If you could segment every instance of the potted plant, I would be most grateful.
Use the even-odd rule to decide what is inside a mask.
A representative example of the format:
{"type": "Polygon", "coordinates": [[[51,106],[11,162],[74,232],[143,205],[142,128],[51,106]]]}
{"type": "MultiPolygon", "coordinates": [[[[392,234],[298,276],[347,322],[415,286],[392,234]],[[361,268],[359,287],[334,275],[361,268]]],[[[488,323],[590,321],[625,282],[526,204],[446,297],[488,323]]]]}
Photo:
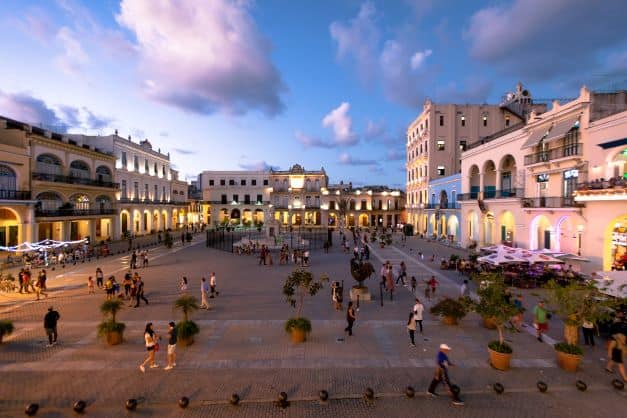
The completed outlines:
{"type": "Polygon", "coordinates": [[[190,314],[199,309],[198,302],[196,298],[190,295],[182,295],[174,302],[174,309],[182,312],[183,316],[183,320],[176,325],[178,344],[182,346],[188,346],[194,343],[194,336],[199,333],[198,325],[193,321],[189,319],[190,314]]]}
{"type": "Polygon", "coordinates": [[[574,281],[563,287],[552,279],[546,286],[548,290],[547,298],[550,306],[564,321],[564,341],[559,343],[555,344],[558,365],[566,371],[576,371],[583,356],[583,351],[578,345],[579,329],[585,320],[596,323],[610,319],[612,308],[616,308],[620,301],[608,298],[593,284],[587,284],[574,281]]]}
{"type": "Polygon", "coordinates": [[[472,309],[484,318],[484,323],[487,319],[497,329],[498,339],[488,343],[488,349],[491,365],[498,370],[508,370],[512,354],[512,349],[504,340],[504,334],[505,324],[514,316],[518,313],[518,308],[514,305],[506,300],[504,296],[507,288],[502,274],[494,273],[484,277],[484,284],[477,291],[480,301],[472,303],[472,309]]]}
{"type": "Polygon", "coordinates": [[[12,321],[10,320],[0,320],[0,344],[1,344],[5,335],[11,335],[14,330],[14,326],[12,321]]]}
{"type": "Polygon", "coordinates": [[[116,316],[123,306],[123,301],[119,299],[105,300],[101,305],[100,310],[104,316],[104,320],[98,325],[98,335],[105,338],[107,343],[110,345],[117,345],[123,342],[123,334],[126,324],[116,321],[116,316]]]}
{"type": "Polygon", "coordinates": [[[459,320],[466,316],[467,312],[467,308],[462,301],[449,298],[444,298],[430,309],[430,313],[437,316],[440,316],[446,325],[457,325],[459,320]]]}
{"type": "Polygon", "coordinates": [[[315,296],[323,287],[323,282],[328,280],[328,276],[322,275],[317,282],[309,271],[302,269],[295,269],[287,278],[283,286],[283,293],[286,297],[286,301],[293,307],[297,309],[297,315],[289,319],[285,324],[285,329],[290,335],[292,342],[297,343],[305,341],[307,335],[311,330],[311,322],[306,318],[302,317],[302,312],[305,295],[315,296]]]}

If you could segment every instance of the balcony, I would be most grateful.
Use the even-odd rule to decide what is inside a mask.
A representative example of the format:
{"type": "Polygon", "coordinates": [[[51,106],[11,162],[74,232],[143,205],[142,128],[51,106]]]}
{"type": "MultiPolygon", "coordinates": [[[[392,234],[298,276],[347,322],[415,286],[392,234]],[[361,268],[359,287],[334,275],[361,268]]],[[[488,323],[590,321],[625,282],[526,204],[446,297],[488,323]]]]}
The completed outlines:
{"type": "Polygon", "coordinates": [[[36,217],[71,217],[75,218],[88,216],[107,215],[114,215],[117,213],[116,209],[111,208],[91,209],[77,209],[71,208],[63,209],[59,208],[59,209],[50,210],[46,209],[36,209],[35,214],[36,217]]]}
{"type": "MultiPolygon", "coordinates": [[[[483,200],[496,199],[504,199],[519,198],[523,196],[524,192],[524,188],[513,188],[515,189],[497,190],[487,190],[483,192],[483,200]]],[[[469,193],[465,193],[457,195],[457,200],[461,201],[474,200],[480,198],[479,192],[473,192],[469,193]]]]}
{"type": "Polygon", "coordinates": [[[0,200],[31,200],[31,193],[30,191],[8,190],[0,190],[0,200]]]}
{"type": "Polygon", "coordinates": [[[41,181],[72,184],[77,184],[107,188],[119,189],[119,183],[112,182],[108,181],[104,181],[96,180],[88,178],[76,177],[54,174],[35,172],[32,175],[32,180],[41,181]]]}
{"type": "Polygon", "coordinates": [[[542,163],[545,163],[554,160],[576,156],[583,156],[583,143],[574,143],[572,144],[563,146],[532,154],[525,156],[524,162],[525,166],[542,163]]]}
{"type": "Polygon", "coordinates": [[[536,198],[524,197],[522,200],[522,207],[531,209],[538,208],[577,208],[584,207],[584,204],[577,202],[574,197],[564,197],[559,196],[555,197],[534,197],[536,198]]]}
{"type": "Polygon", "coordinates": [[[426,209],[437,209],[444,210],[458,209],[462,208],[459,202],[448,202],[444,204],[429,203],[424,205],[425,210],[426,209]]]}
{"type": "Polygon", "coordinates": [[[179,202],[164,200],[143,199],[139,198],[130,198],[120,198],[118,203],[130,204],[128,203],[135,204],[148,204],[169,205],[187,205],[187,202],[179,202]]]}
{"type": "Polygon", "coordinates": [[[618,200],[623,201],[627,200],[627,177],[619,177],[621,176],[608,179],[598,179],[588,182],[579,183],[577,186],[576,194],[575,198],[577,202],[594,201],[613,201],[618,200]]]}

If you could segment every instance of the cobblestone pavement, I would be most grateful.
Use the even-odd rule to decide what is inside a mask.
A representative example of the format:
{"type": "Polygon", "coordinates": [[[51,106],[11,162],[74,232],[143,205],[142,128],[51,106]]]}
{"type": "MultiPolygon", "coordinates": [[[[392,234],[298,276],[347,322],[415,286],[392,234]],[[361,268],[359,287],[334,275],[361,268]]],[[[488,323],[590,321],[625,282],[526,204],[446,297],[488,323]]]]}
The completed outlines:
{"type": "MultiPolygon", "coordinates": [[[[255,258],[207,249],[198,236],[192,246],[151,250],[150,268],[139,270],[145,280],[150,304],[137,309],[126,307],[118,318],[127,325],[124,344],[110,348],[96,338],[96,326],[100,319],[99,305],[104,295],[86,295],[85,278],[96,265],[71,267],[53,286],[58,286],[48,299],[39,302],[15,300],[5,304],[0,316],[15,320],[16,330],[0,348],[0,417],[21,415],[25,403],[37,402],[42,406],[38,416],[69,416],[71,403],[80,398],[88,402],[88,416],[125,417],[124,401],[129,398],[143,399],[134,415],[143,416],[400,416],[532,416],[563,417],[615,415],[616,406],[625,402],[625,394],[610,387],[612,377],[603,373],[603,348],[588,350],[580,372],[569,374],[555,367],[553,348],[524,333],[507,335],[515,350],[513,369],[503,373],[488,367],[486,345],[496,334],[478,325],[479,319],[471,314],[457,327],[446,327],[427,313],[424,334],[418,338],[418,348],[410,347],[405,325],[414,297],[407,288],[399,287],[393,300],[361,302],[353,338],[343,336],[344,312],[333,311],[328,286],[318,295],[307,300],[303,313],[313,321],[313,331],[305,344],[291,344],[283,330],[283,321],[294,313],[281,296],[281,283],[294,266],[259,266],[255,258]],[[212,309],[196,312],[193,317],[202,329],[193,346],[178,350],[177,368],[167,372],[159,368],[142,373],[137,369],[144,356],[142,333],[146,321],[154,322],[158,332],[166,329],[167,322],[176,318],[171,302],[179,295],[178,284],[182,274],[190,279],[190,294],[198,295],[200,276],[208,276],[212,270],[217,274],[220,295],[211,301],[212,309]],[[440,399],[429,399],[423,394],[433,373],[433,358],[441,341],[452,346],[451,359],[458,365],[451,370],[453,381],[460,386],[467,405],[453,408],[442,389],[440,399]],[[50,304],[60,311],[59,344],[46,349],[41,319],[50,304]],[[283,411],[273,403],[282,390],[288,394],[292,405],[283,411]],[[379,397],[371,404],[361,398],[366,387],[372,387],[379,397]],[[190,408],[182,412],[175,404],[181,395],[191,398],[190,408]],[[228,405],[227,400],[234,391],[244,401],[238,408],[228,405]],[[323,405],[316,398],[320,389],[328,390],[332,399],[323,405]],[[548,383],[550,392],[541,395],[534,386],[539,379],[548,383]],[[405,399],[402,392],[410,384],[418,391],[415,399],[405,399]],[[490,387],[497,381],[504,385],[507,393],[497,396],[490,387]],[[574,384],[578,378],[588,382],[588,392],[578,392],[574,384]]],[[[344,280],[346,290],[353,284],[348,268],[349,256],[334,248],[331,253],[313,252],[311,269],[315,274],[328,273],[332,280],[344,280]]],[[[403,259],[406,246],[372,250],[376,270],[380,269],[379,258],[403,259]]],[[[453,295],[457,293],[457,273],[434,270],[440,276],[442,293],[453,295]]],[[[127,255],[108,258],[102,265],[106,275],[127,270],[127,255]]],[[[415,274],[430,275],[433,268],[420,262],[407,265],[415,274]]],[[[377,298],[378,279],[374,277],[366,282],[377,298]]],[[[157,353],[162,367],[165,362],[165,352],[157,353]]]]}

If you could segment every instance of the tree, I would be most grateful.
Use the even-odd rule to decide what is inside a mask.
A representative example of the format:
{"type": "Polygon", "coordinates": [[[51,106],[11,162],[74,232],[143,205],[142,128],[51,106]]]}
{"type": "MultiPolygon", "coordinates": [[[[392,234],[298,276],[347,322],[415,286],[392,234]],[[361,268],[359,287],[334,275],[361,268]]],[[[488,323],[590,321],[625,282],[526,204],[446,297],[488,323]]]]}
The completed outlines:
{"type": "Polygon", "coordinates": [[[323,287],[322,281],[328,281],[328,276],[323,274],[317,282],[309,271],[302,269],[295,269],[288,277],[285,282],[283,288],[283,293],[286,297],[286,301],[293,307],[297,308],[297,316],[300,317],[303,309],[305,295],[315,296],[323,287]]]}
{"type": "Polygon", "coordinates": [[[183,321],[188,323],[189,319],[189,315],[199,309],[199,306],[196,298],[190,295],[182,295],[175,301],[174,308],[181,311],[183,315],[183,321]]]}

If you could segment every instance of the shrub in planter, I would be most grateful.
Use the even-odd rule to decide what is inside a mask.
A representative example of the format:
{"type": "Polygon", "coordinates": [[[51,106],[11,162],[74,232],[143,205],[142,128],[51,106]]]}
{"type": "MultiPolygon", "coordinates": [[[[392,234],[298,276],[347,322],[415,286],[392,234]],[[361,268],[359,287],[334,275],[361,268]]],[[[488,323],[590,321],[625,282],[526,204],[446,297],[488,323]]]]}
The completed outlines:
{"type": "Polygon", "coordinates": [[[467,312],[467,308],[464,303],[459,300],[448,298],[446,298],[441,300],[435,305],[430,309],[430,313],[434,315],[442,317],[444,322],[449,325],[456,325],[460,319],[466,316],[467,312]]]}
{"type": "Polygon", "coordinates": [[[583,356],[583,350],[579,346],[562,342],[554,344],[554,347],[556,351],[557,361],[558,365],[563,369],[567,371],[576,372],[583,356]]]}
{"type": "Polygon", "coordinates": [[[302,269],[295,269],[288,277],[284,283],[282,292],[286,297],[286,302],[297,309],[297,315],[286,322],[285,329],[292,337],[292,341],[297,342],[305,341],[307,335],[311,330],[311,322],[302,316],[305,295],[314,296],[323,288],[322,282],[328,281],[328,275],[321,275],[320,280],[315,280],[313,276],[309,271],[302,269]]]}
{"type": "Polygon", "coordinates": [[[8,320],[0,320],[0,343],[2,343],[2,341],[5,335],[11,335],[14,330],[14,326],[12,321],[8,320]]]}
{"type": "Polygon", "coordinates": [[[100,337],[104,337],[109,345],[115,345],[120,344],[123,340],[123,333],[125,329],[125,324],[116,321],[116,314],[122,309],[124,304],[122,300],[118,299],[114,299],[110,300],[107,300],[103,302],[100,308],[101,313],[104,315],[104,320],[98,325],[98,334],[100,337]]]}
{"type": "Polygon", "coordinates": [[[180,345],[185,346],[193,344],[195,335],[199,333],[199,328],[196,323],[189,319],[191,313],[192,313],[199,309],[198,302],[196,298],[190,295],[183,295],[177,299],[174,304],[174,309],[180,311],[183,315],[183,320],[179,322],[176,326],[178,341],[180,345]]]}

